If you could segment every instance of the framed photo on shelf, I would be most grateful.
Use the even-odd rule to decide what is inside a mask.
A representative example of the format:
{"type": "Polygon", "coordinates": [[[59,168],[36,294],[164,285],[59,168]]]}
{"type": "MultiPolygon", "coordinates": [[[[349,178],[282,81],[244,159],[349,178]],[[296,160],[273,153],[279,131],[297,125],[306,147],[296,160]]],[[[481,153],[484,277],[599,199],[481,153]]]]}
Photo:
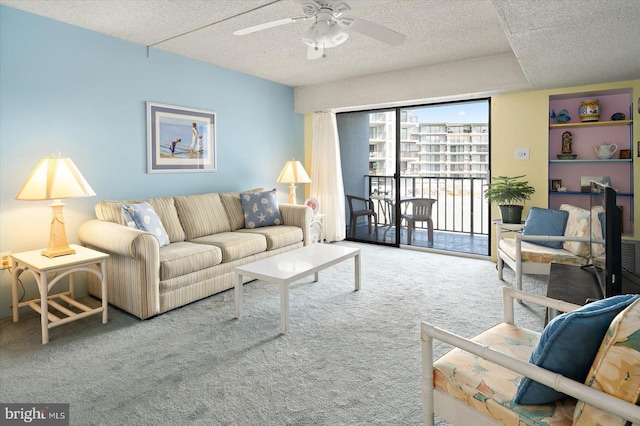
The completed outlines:
{"type": "Polygon", "coordinates": [[[147,173],[205,172],[215,172],[217,167],[216,140],[216,112],[163,104],[151,102],[147,102],[147,173]]]}
{"type": "Polygon", "coordinates": [[[581,192],[589,192],[591,191],[590,187],[590,183],[592,180],[606,185],[610,185],[611,181],[610,177],[606,176],[582,176],[581,179],[581,192]]]}
{"type": "Polygon", "coordinates": [[[560,179],[551,179],[550,184],[550,191],[554,192],[558,192],[560,190],[558,189],[562,187],[562,180],[560,179]]]}

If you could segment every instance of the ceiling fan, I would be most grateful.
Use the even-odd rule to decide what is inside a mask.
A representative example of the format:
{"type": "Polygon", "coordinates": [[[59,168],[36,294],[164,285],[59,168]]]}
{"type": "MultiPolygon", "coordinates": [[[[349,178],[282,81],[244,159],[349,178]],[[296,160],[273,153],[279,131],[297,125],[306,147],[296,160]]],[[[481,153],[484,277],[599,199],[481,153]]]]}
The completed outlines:
{"type": "MultiPolygon", "coordinates": [[[[313,20],[313,25],[301,36],[301,41],[308,46],[307,59],[316,59],[326,56],[323,50],[343,44],[349,37],[347,30],[352,30],[391,46],[396,46],[404,41],[405,36],[390,29],[366,20],[350,16],[342,16],[353,8],[344,1],[318,0],[297,0],[302,5],[304,16],[285,18],[233,31],[234,35],[244,35],[286,24],[313,20]]],[[[354,0],[353,4],[367,3],[359,0],[354,0]]]]}

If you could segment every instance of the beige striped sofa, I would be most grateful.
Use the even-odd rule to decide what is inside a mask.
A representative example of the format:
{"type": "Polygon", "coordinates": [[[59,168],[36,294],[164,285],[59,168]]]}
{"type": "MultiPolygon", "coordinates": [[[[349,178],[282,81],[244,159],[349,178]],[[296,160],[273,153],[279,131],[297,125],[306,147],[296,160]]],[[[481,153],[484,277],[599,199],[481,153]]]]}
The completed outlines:
{"type": "MultiPolygon", "coordinates": [[[[101,201],[95,207],[97,219],[82,223],[79,232],[80,241],[85,245],[110,255],[107,265],[108,299],[109,303],[140,318],[145,319],[234,287],[234,267],[265,258],[307,245],[310,241],[309,228],[313,211],[307,206],[284,204],[278,205],[285,225],[245,229],[243,212],[238,191],[158,198],[145,200],[113,201],[101,201]],[[170,244],[160,248],[157,238],[150,233],[126,226],[121,210],[122,205],[146,201],[153,207],[167,232],[170,244]]],[[[90,294],[101,297],[100,283],[90,277],[87,286],[90,294]]]]}

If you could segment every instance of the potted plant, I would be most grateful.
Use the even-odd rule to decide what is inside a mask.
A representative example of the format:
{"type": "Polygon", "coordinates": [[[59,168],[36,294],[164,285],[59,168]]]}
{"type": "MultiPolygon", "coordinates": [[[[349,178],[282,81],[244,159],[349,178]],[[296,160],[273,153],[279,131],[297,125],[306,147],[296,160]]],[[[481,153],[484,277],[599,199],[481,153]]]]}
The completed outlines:
{"type": "Polygon", "coordinates": [[[503,223],[521,223],[521,219],[524,201],[529,200],[531,195],[535,193],[535,188],[529,185],[527,181],[518,180],[526,175],[513,177],[499,176],[492,179],[491,183],[484,185],[487,187],[484,192],[485,198],[491,202],[498,205],[503,223]]]}

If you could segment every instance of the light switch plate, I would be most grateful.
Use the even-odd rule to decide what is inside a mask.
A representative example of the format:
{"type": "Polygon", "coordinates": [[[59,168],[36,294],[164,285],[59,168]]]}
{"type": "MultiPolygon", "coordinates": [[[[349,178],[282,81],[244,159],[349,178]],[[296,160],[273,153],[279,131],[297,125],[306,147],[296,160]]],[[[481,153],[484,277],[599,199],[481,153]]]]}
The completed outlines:
{"type": "Polygon", "coordinates": [[[527,148],[517,148],[516,150],[516,154],[515,156],[516,160],[529,160],[529,149],[527,148]]]}

